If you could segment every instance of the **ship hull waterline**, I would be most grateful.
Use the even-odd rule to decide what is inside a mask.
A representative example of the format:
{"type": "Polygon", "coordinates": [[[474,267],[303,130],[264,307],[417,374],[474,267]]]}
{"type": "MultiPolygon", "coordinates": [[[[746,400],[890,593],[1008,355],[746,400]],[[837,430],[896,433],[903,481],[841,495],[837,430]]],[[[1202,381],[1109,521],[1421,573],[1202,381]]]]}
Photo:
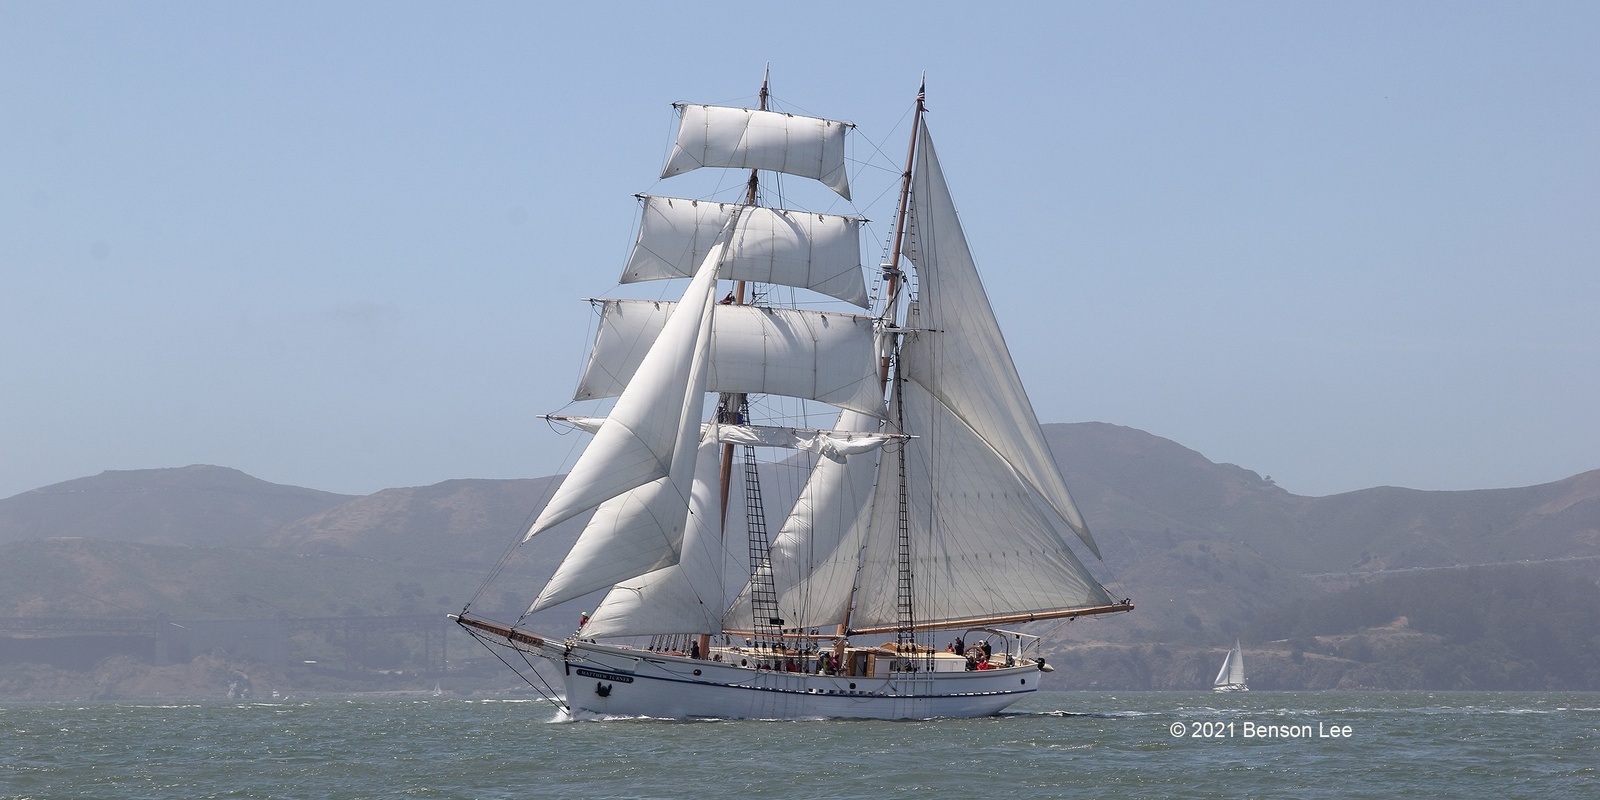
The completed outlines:
{"type": "Polygon", "coordinates": [[[574,716],[745,719],[817,719],[821,718],[908,719],[991,716],[1038,690],[1040,670],[1034,665],[965,672],[909,672],[878,676],[825,675],[739,667],[724,663],[576,641],[559,649],[547,647],[538,652],[562,670],[568,707],[574,716]]]}
{"type": "MultiPolygon", "coordinates": [[[[602,644],[572,637],[562,642],[464,616],[453,618],[475,636],[551,662],[561,673],[567,711],[574,717],[642,717],[680,719],[912,719],[992,716],[1037,690],[1044,665],[1035,660],[1020,660],[1015,666],[950,672],[948,660],[960,657],[938,653],[933,660],[946,659],[945,668],[927,672],[878,672],[854,675],[751,668],[744,655],[730,649],[709,659],[602,644]],[[735,666],[735,657],[747,663],[735,666]]],[[[849,648],[845,659],[883,653],[883,648],[849,648]]]]}

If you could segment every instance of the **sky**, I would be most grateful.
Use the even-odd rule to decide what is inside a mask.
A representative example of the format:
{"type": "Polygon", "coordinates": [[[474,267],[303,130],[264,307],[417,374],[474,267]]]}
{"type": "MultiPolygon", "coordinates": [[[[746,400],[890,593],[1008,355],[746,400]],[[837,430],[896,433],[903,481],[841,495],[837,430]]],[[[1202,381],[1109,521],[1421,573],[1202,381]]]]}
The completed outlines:
{"type": "MultiPolygon", "coordinates": [[[[556,435],[536,415],[567,407],[593,325],[586,299],[613,290],[634,231],[637,192],[674,193],[658,176],[674,130],[673,101],[751,104],[766,68],[781,108],[855,122],[854,154],[902,156],[916,83],[927,74],[929,124],[1006,337],[1042,422],[1102,421],[1137,428],[1268,476],[1293,493],[1320,496],[1382,485],[1442,490],[1527,486],[1600,468],[1600,38],[1600,4],[1318,2],[973,4],[969,3],[39,3],[0,0],[0,498],[102,471],[217,464],[278,483],[356,494],[463,478],[536,477],[570,466],[576,438],[556,435]]],[[[883,169],[852,174],[860,213],[888,221],[883,169]]]]}

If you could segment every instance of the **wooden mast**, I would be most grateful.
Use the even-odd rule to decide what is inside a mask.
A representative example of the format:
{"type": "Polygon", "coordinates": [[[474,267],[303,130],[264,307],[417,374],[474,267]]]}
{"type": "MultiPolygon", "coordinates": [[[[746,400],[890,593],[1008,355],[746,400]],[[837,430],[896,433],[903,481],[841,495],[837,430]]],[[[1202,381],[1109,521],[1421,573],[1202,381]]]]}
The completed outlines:
{"type": "MultiPolygon", "coordinates": [[[[733,443],[725,443],[721,446],[719,480],[719,531],[725,534],[731,488],[731,475],[734,447],[733,443]]],[[[727,394],[722,396],[717,423],[737,422],[744,423],[749,421],[736,419],[744,403],[744,394],[727,394]]],[[[759,198],[759,170],[752,168],[748,179],[745,206],[755,206],[759,198]]],[[[768,111],[770,68],[764,68],[763,80],[759,93],[758,110],[768,111]]],[[[746,305],[746,280],[735,280],[730,304],[746,305]]],[[[709,656],[711,634],[703,633],[698,636],[699,652],[704,656],[709,656]]]]}
{"type": "MultiPolygon", "coordinates": [[[[911,128],[910,141],[899,197],[890,259],[885,266],[887,304],[883,314],[890,326],[898,327],[899,296],[903,275],[900,264],[904,248],[905,229],[916,148],[922,117],[925,112],[925,75],[923,76],[916,99],[916,105],[911,128]]],[[[880,358],[880,390],[887,389],[891,358],[886,354],[880,358]]]]}
{"type": "MultiPolygon", "coordinates": [[[[922,117],[925,112],[925,92],[926,80],[924,72],[916,98],[907,156],[903,172],[889,259],[884,266],[886,304],[881,317],[891,329],[899,327],[900,292],[903,275],[900,263],[904,249],[905,229],[912,178],[922,117]]],[[[860,567],[858,562],[856,582],[852,585],[850,597],[845,610],[845,618],[838,624],[835,651],[836,657],[842,657],[845,645],[845,637],[849,635],[859,587],[860,567]]],[[[888,353],[880,357],[879,370],[880,392],[886,392],[892,360],[888,353]]]]}
{"type": "MultiPolygon", "coordinates": [[[[731,471],[734,446],[730,442],[722,445],[720,468],[720,529],[725,531],[731,484],[731,471]]],[[[718,423],[732,422],[743,403],[743,395],[729,394],[724,396],[718,423]]],[[[751,169],[747,184],[745,206],[755,206],[758,202],[759,176],[758,170],[751,169]]],[[[770,67],[764,72],[763,81],[759,94],[759,110],[766,111],[768,104],[770,67]]],[[[732,296],[732,305],[746,305],[746,281],[736,280],[732,296]]]]}

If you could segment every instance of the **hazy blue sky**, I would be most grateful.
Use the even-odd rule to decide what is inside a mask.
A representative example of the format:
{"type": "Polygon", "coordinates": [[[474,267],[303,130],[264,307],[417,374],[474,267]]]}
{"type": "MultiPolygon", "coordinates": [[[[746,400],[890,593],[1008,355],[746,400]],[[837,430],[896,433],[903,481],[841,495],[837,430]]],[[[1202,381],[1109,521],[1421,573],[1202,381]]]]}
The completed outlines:
{"type": "MultiPolygon", "coordinates": [[[[748,102],[770,61],[775,95],[787,108],[857,122],[862,142],[899,155],[918,76],[927,71],[932,129],[1004,328],[1043,422],[1104,421],[1140,428],[1315,496],[1383,484],[1451,490],[1536,484],[1600,466],[1600,3],[862,3],[45,3],[0,1],[0,498],[99,471],[219,463],[271,481],[352,493],[466,477],[533,477],[560,469],[571,445],[533,416],[565,405],[581,362],[592,315],[580,299],[612,288],[627,250],[639,191],[653,190],[673,130],[672,101],[748,102]]],[[[857,191],[862,211],[883,221],[890,213],[877,196],[857,191]]]]}

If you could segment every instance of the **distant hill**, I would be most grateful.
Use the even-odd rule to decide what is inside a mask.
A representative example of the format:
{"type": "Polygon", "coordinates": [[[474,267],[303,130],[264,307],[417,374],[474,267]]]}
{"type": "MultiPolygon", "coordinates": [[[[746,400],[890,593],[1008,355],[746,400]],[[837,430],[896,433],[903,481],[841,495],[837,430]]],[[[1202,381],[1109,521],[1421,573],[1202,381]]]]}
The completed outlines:
{"type": "Polygon", "coordinates": [[[498,560],[520,531],[525,530],[558,482],[557,477],[507,480],[452,480],[425,487],[389,489],[332,506],[289,523],[262,538],[261,545],[302,555],[351,555],[387,562],[440,563],[472,563],[486,570],[498,560]]]}
{"type": "MultiPolygon", "coordinates": [[[[262,539],[263,547],[302,558],[352,560],[385,565],[392,574],[431,584],[443,569],[449,571],[458,583],[449,593],[463,602],[480,587],[527,528],[559,482],[557,476],[534,479],[498,480],[451,480],[430,486],[387,490],[350,501],[289,524],[262,539]]],[[[514,616],[523,610],[575,542],[589,516],[584,514],[543,533],[521,548],[501,569],[483,601],[483,610],[500,609],[514,616]]],[[[456,612],[459,606],[442,610],[456,612]]]]}
{"type": "MultiPolygon", "coordinates": [[[[294,615],[377,614],[456,611],[480,585],[542,505],[557,479],[453,480],[431,486],[389,489],[361,498],[271,484],[223,467],[191,468],[113,472],[56,485],[0,501],[0,524],[14,542],[0,541],[0,616],[165,614],[200,618],[270,616],[280,611],[294,615]]],[[[509,567],[504,595],[488,599],[488,608],[522,609],[532,598],[528,588],[545,580],[581,530],[582,517],[545,533],[522,551],[509,567]]]]}
{"type": "MultiPolygon", "coordinates": [[[[1214,642],[1238,636],[1259,615],[1321,591],[1330,576],[1372,576],[1391,570],[1430,566],[1486,564],[1555,559],[1591,559],[1600,555],[1600,470],[1533,487],[1458,492],[1378,488],[1318,498],[1293,495],[1251,471],[1229,464],[1215,464],[1195,451],[1142,431],[1103,423],[1051,424],[1043,428],[1068,482],[1105,555],[1104,563],[1090,563],[1117,596],[1130,596],[1139,608],[1125,620],[1085,622],[1082,635],[1096,640],[1214,642]]],[[[1579,561],[1592,570],[1600,561],[1579,561]]]]}
{"type": "Polygon", "coordinates": [[[352,499],[347,495],[269,483],[230,468],[196,465],[179,468],[107,472],[36,489],[0,501],[0,543],[59,537],[79,537],[148,544],[223,547],[255,544],[259,537],[284,525],[352,499]]]}
{"type": "Polygon", "coordinates": [[[280,551],[251,548],[210,548],[141,544],[82,538],[65,538],[0,544],[0,617],[152,617],[159,614],[188,619],[270,618],[280,613],[304,617],[437,612],[457,611],[481,576],[480,569],[395,570],[393,566],[362,558],[336,557],[307,558],[280,551]]]}
{"type": "MultiPolygon", "coordinates": [[[[1258,651],[1262,680],[1281,687],[1419,685],[1418,668],[1470,646],[1432,622],[1425,598],[1456,591],[1477,572],[1434,577],[1436,567],[1544,562],[1591,584],[1600,576],[1600,470],[1533,487],[1456,492],[1430,492],[1383,487],[1318,498],[1293,495],[1244,467],[1214,463],[1193,450],[1143,431],[1102,423],[1044,425],[1047,438],[1106,559],[1087,562],[1117,598],[1131,597],[1134,613],[1039,626],[1059,644],[1064,676],[1115,667],[1125,688],[1185,687],[1236,636],[1258,651]],[[1331,619],[1314,613],[1325,604],[1365,608],[1372,594],[1342,595],[1375,581],[1400,604],[1374,605],[1381,622],[1331,619]],[[1387,621],[1407,616],[1429,624],[1391,630],[1387,621]]],[[[548,496],[557,478],[451,481],[354,497],[266,483],[227,468],[197,467],[105,473],[0,500],[0,616],[39,614],[132,615],[219,618],[452,612],[475,592],[548,496]]],[[[581,517],[549,531],[518,552],[480,606],[516,616],[581,530],[581,517]]],[[[1570,674],[1547,658],[1533,671],[1515,666],[1508,625],[1499,624],[1471,645],[1495,657],[1448,685],[1491,681],[1501,667],[1533,677],[1503,685],[1571,684],[1571,676],[1600,668],[1600,653],[1570,674]]],[[[1504,591],[1473,607],[1477,616],[1514,620],[1521,601],[1504,591]]],[[[560,630],[576,612],[563,605],[546,613],[560,630]]]]}
{"type": "Polygon", "coordinates": [[[1046,435],[1084,514],[1097,534],[1106,530],[1107,547],[1126,535],[1148,539],[1152,533],[1178,540],[1197,539],[1246,547],[1274,565],[1306,573],[1342,572],[1600,555],[1600,469],[1539,486],[1471,491],[1428,491],[1383,487],[1318,498],[1293,495],[1244,467],[1210,462],[1201,454],[1143,431],[1100,423],[1044,425],[1046,435]]]}
{"type": "Polygon", "coordinates": [[[1312,500],[1302,509],[1295,532],[1301,554],[1290,562],[1309,571],[1362,571],[1600,556],[1600,473],[1599,469],[1547,484],[1518,488],[1448,492],[1382,487],[1312,500]]]}

